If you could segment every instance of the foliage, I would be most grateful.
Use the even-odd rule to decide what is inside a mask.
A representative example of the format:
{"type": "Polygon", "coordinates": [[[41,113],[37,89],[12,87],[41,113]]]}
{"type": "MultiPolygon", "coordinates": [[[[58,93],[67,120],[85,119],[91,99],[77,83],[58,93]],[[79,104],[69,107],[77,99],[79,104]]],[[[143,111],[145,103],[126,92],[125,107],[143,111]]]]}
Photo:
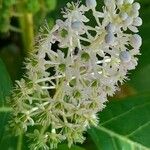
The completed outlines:
{"type": "MultiPolygon", "coordinates": [[[[123,95],[124,99],[121,99],[116,96],[113,100],[108,103],[106,109],[99,113],[100,119],[100,123],[98,127],[93,127],[88,131],[88,138],[84,145],[74,146],[69,150],[92,150],[90,149],[99,150],[118,150],[122,149],[129,150],[135,149],[136,150],[150,150],[150,144],[149,137],[150,126],[149,119],[150,111],[149,113],[150,107],[149,103],[150,97],[150,61],[149,57],[150,51],[149,47],[150,37],[150,23],[149,19],[150,13],[150,0],[138,0],[142,5],[141,13],[140,13],[144,23],[140,30],[140,34],[142,35],[143,39],[143,45],[141,51],[142,54],[139,58],[139,64],[137,69],[131,73],[130,77],[131,79],[126,86],[126,90],[121,91],[121,95],[123,95]],[[133,90],[134,92],[128,93],[128,91],[133,90]],[[92,140],[90,140],[89,136],[90,136],[92,140]]],[[[0,62],[0,125],[0,149],[7,150],[11,149],[14,150],[28,150],[29,142],[24,135],[17,137],[12,136],[10,132],[5,129],[8,124],[8,120],[10,120],[10,115],[11,109],[7,103],[5,99],[9,94],[11,90],[12,84],[10,78],[8,74],[7,69],[10,65],[6,68],[1,59],[0,62]]],[[[47,4],[52,1],[50,0],[43,1],[44,5],[41,5],[40,1],[33,2],[31,7],[27,3],[23,6],[25,10],[29,13],[33,14],[34,25],[37,30],[40,24],[38,20],[39,16],[44,9],[47,13],[49,8],[54,11],[43,15],[45,16],[50,16],[54,17],[58,16],[58,10],[69,0],[61,0],[57,2],[57,8],[55,8],[56,4],[54,3],[53,5],[47,4]],[[34,10],[31,9],[34,8],[34,10]]],[[[8,30],[17,29],[15,28],[10,28],[10,24],[12,17],[11,15],[12,7],[16,7],[18,5],[18,1],[14,0],[2,0],[0,3],[0,28],[1,32],[7,32],[8,30]]],[[[59,145],[58,150],[67,150],[67,145],[65,144],[59,145]]],[[[4,56],[2,60],[6,61],[6,56],[4,56]]],[[[18,29],[18,25],[14,26],[18,29]]],[[[21,50],[23,48],[19,46],[21,50]]],[[[14,68],[10,68],[12,69],[17,70],[14,68]]],[[[12,74],[10,74],[12,79],[12,74]]],[[[7,52],[7,49],[4,50],[7,52]]],[[[53,20],[52,18],[49,20],[53,20]]]]}
{"type": "Polygon", "coordinates": [[[150,148],[149,136],[150,132],[150,120],[149,116],[150,112],[150,96],[149,94],[147,95],[139,95],[126,98],[121,101],[111,101],[104,111],[100,114],[101,121],[99,126],[90,130],[89,131],[90,134],[97,147],[98,150],[108,150],[106,149],[116,150],[125,149],[130,150],[134,149],[147,150],[150,148]]]}
{"type": "Polygon", "coordinates": [[[38,0],[2,0],[0,4],[0,33],[6,33],[9,31],[17,32],[21,34],[22,38],[22,43],[24,47],[24,54],[27,55],[29,51],[31,51],[33,50],[34,40],[34,31],[36,28],[36,32],[39,28],[39,25],[41,25],[41,23],[46,16],[48,12],[50,12],[49,13],[55,9],[57,2],[57,0],[49,0],[51,1],[46,0],[42,1],[38,0]],[[15,20],[16,18],[17,22],[13,23],[14,18],[15,20]]]}
{"type": "Polygon", "coordinates": [[[57,0],[46,0],[42,1],[38,0],[21,0],[23,1],[15,0],[2,0],[0,4],[0,32],[7,32],[8,30],[12,30],[16,27],[12,28],[11,23],[11,18],[14,17],[18,18],[23,16],[24,13],[31,13],[36,16],[39,11],[42,11],[49,12],[54,10],[56,6],[57,2],[57,0]]]}

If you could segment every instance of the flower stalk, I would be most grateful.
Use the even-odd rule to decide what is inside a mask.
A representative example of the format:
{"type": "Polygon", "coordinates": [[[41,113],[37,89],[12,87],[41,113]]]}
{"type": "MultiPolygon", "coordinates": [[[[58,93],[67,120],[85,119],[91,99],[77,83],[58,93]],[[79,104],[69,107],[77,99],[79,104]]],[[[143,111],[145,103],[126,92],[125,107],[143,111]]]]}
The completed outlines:
{"type": "Polygon", "coordinates": [[[30,53],[32,50],[33,52],[34,42],[34,37],[33,22],[33,14],[31,13],[24,13],[20,18],[19,16],[20,28],[21,31],[22,35],[21,33],[23,43],[24,51],[25,55],[29,55],[27,54],[30,53]]]}

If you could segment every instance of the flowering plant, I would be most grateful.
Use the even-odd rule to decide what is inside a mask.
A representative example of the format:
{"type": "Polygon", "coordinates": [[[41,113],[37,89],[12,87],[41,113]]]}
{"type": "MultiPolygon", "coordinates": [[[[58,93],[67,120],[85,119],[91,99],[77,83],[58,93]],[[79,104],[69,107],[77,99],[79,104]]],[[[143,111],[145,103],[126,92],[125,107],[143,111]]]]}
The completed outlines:
{"type": "Polygon", "coordinates": [[[14,111],[14,115],[10,125],[18,134],[23,129],[32,141],[30,148],[33,149],[51,149],[56,148],[59,143],[65,140],[67,141],[69,147],[74,143],[80,142],[81,143],[85,140],[83,133],[92,125],[97,125],[98,123],[97,113],[103,109],[107,101],[108,96],[113,96],[118,89],[118,85],[123,83],[127,78],[128,71],[134,69],[137,65],[137,57],[140,53],[139,50],[142,43],[141,37],[137,34],[138,30],[137,27],[142,25],[142,21],[139,15],[140,4],[131,0],[104,0],[104,5],[101,12],[96,9],[97,4],[96,0],[86,0],[86,5],[81,4],[80,2],[74,3],[75,2],[68,3],[62,12],[64,20],[58,19],[52,30],[46,24],[37,40],[38,42],[34,52],[25,62],[26,72],[23,79],[16,82],[16,86],[13,92],[11,101],[14,111]],[[91,18],[87,19],[87,13],[91,13],[91,18]],[[35,129],[33,133],[29,131],[32,127],[35,129]],[[89,25],[93,22],[95,22],[95,26],[89,25]]]}

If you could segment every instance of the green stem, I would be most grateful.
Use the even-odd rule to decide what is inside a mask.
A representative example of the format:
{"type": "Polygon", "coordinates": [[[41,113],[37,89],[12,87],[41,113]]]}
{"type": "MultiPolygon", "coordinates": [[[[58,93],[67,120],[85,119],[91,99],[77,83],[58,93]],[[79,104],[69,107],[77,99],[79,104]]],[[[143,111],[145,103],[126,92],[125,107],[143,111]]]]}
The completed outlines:
{"type": "Polygon", "coordinates": [[[43,127],[42,125],[41,131],[41,135],[43,135],[47,129],[49,127],[45,125],[43,127]]]}
{"type": "Polygon", "coordinates": [[[34,36],[33,23],[33,17],[32,13],[26,13],[28,12],[24,13],[22,17],[19,18],[20,26],[20,27],[22,31],[22,39],[24,50],[24,54],[26,55],[31,52],[33,51],[34,40],[34,36]]]}
{"type": "Polygon", "coordinates": [[[24,16],[20,13],[18,13],[14,11],[11,12],[11,17],[21,17],[24,16]]]}
{"type": "Polygon", "coordinates": [[[22,146],[23,134],[21,132],[18,138],[17,146],[17,150],[22,150],[22,146]]]}
{"type": "Polygon", "coordinates": [[[0,110],[0,112],[11,112],[12,110],[12,108],[8,107],[1,107],[0,110]]]}
{"type": "Polygon", "coordinates": [[[18,28],[11,25],[9,27],[10,30],[16,32],[21,33],[22,31],[18,28]]]}

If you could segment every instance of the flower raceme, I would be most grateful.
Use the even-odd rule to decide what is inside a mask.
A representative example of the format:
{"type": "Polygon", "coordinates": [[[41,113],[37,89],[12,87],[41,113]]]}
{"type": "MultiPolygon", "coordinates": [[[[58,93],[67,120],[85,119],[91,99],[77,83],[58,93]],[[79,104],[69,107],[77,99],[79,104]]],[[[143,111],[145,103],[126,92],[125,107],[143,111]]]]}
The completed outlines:
{"type": "Polygon", "coordinates": [[[44,26],[47,32],[42,33],[38,41],[38,45],[35,50],[25,62],[26,72],[24,78],[16,82],[16,86],[13,92],[11,101],[14,111],[14,118],[11,123],[11,127],[18,133],[23,129],[32,140],[31,149],[52,149],[57,147],[58,143],[63,142],[65,139],[68,143],[68,146],[78,142],[82,143],[85,139],[83,133],[92,125],[97,125],[98,123],[97,113],[104,108],[108,96],[113,96],[118,87],[119,83],[123,83],[127,78],[128,71],[134,69],[137,65],[137,57],[140,53],[139,50],[142,43],[141,37],[137,34],[138,30],[138,26],[142,25],[142,20],[139,15],[140,4],[131,0],[104,0],[104,6],[101,12],[96,9],[97,4],[96,0],[86,0],[86,5],[81,4],[80,2],[74,3],[67,3],[67,5],[62,12],[63,16],[63,20],[58,19],[52,30],[50,30],[48,26],[44,26]],[[86,13],[90,13],[90,18],[87,17],[86,13]],[[91,26],[90,24],[95,24],[95,26],[91,26]]]}

